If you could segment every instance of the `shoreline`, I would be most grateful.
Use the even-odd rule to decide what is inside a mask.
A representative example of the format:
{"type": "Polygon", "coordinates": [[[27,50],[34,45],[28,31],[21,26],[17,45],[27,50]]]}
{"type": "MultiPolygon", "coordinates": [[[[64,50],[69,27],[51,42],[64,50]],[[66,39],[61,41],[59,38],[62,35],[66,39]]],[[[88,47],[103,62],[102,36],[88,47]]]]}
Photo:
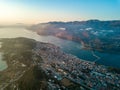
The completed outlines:
{"type": "Polygon", "coordinates": [[[100,57],[96,55],[94,51],[92,50],[91,52],[94,57],[96,57],[96,59],[92,62],[96,62],[101,59],[100,57]]]}

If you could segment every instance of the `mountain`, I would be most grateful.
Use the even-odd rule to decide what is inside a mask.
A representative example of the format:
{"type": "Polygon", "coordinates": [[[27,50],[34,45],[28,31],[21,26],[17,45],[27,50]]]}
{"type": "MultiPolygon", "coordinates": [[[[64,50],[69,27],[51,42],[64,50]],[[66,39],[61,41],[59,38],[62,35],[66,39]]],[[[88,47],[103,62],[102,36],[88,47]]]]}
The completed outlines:
{"type": "Polygon", "coordinates": [[[120,53],[120,20],[107,21],[93,20],[90,20],[86,21],[81,21],[65,22],[54,22],[42,23],[34,25],[28,28],[36,32],[41,35],[52,35],[61,38],[69,40],[72,40],[82,44],[85,47],[83,48],[97,50],[103,52],[116,53],[120,53]]]}

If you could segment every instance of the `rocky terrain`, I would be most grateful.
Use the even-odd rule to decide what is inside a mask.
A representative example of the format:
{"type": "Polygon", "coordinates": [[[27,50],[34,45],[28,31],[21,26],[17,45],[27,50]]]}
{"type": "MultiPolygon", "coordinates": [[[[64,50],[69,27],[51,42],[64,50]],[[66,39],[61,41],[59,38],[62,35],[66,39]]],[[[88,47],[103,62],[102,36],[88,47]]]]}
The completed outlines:
{"type": "Polygon", "coordinates": [[[119,90],[120,86],[120,76],[119,69],[110,69],[102,65],[98,65],[92,62],[82,60],[72,55],[64,53],[60,48],[52,44],[38,42],[32,39],[22,38],[16,38],[12,39],[1,39],[0,42],[2,42],[0,50],[3,54],[3,60],[7,61],[8,68],[2,71],[0,71],[0,90],[119,90]]]}
{"type": "Polygon", "coordinates": [[[120,22],[119,20],[107,21],[93,20],[89,20],[87,21],[81,21],[65,22],[54,22],[42,23],[34,25],[28,28],[30,29],[37,32],[38,34],[43,35],[52,35],[61,38],[75,41],[82,44],[85,47],[83,48],[95,50],[103,52],[114,53],[120,53],[120,22]]]}

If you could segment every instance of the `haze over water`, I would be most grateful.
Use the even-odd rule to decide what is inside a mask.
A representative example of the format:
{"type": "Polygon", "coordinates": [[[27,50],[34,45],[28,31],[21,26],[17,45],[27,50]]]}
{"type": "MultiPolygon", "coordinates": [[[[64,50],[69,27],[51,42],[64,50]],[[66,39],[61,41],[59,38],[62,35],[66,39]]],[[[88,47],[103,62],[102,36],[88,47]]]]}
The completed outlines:
{"type": "MultiPolygon", "coordinates": [[[[47,43],[51,43],[55,45],[60,47],[64,52],[75,55],[76,56],[81,59],[91,61],[95,61],[96,59],[96,57],[91,53],[93,52],[89,50],[85,50],[83,49],[81,44],[71,41],[67,40],[60,39],[56,37],[52,36],[43,36],[39,35],[34,32],[31,31],[24,28],[0,28],[0,38],[9,38],[24,37],[34,39],[38,41],[47,43]]],[[[120,55],[107,53],[102,53],[95,51],[94,53],[101,58],[96,62],[98,63],[109,66],[118,67],[120,68],[119,64],[120,62],[120,55]]],[[[4,63],[0,63],[2,65],[4,64],[5,67],[7,65],[4,63]]]]}

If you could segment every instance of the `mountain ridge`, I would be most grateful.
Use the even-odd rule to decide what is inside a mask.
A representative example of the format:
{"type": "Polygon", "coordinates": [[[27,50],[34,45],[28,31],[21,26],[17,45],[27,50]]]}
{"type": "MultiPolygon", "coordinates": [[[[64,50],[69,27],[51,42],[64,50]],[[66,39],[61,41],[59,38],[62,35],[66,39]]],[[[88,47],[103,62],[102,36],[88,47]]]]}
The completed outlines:
{"type": "Polygon", "coordinates": [[[119,42],[120,36],[120,20],[103,21],[97,20],[89,20],[85,21],[81,21],[65,22],[54,22],[42,23],[34,25],[28,28],[31,30],[36,32],[40,35],[51,35],[64,39],[70,40],[83,44],[84,47],[90,49],[92,49],[105,52],[111,52],[116,53],[114,52],[120,53],[120,40],[119,42]]]}

